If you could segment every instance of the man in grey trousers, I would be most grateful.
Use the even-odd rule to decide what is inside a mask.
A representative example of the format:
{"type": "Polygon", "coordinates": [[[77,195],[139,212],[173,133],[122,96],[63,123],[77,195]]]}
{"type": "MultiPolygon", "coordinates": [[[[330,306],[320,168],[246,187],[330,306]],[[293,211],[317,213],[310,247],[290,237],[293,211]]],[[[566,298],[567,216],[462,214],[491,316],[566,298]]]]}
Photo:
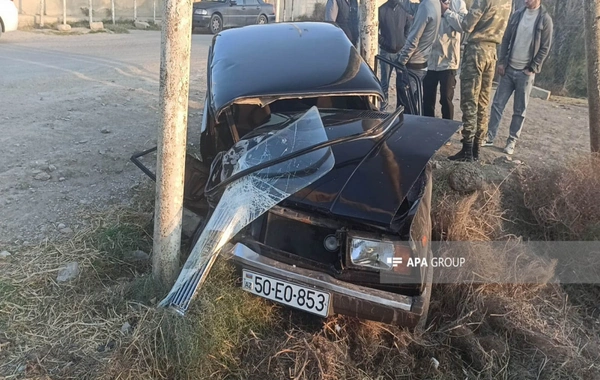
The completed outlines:
{"type": "MultiPolygon", "coordinates": [[[[427,72],[427,65],[434,41],[436,41],[441,21],[441,5],[440,0],[420,0],[419,4],[412,3],[408,0],[404,0],[402,4],[403,8],[409,13],[414,15],[411,28],[407,37],[406,43],[399,53],[397,62],[418,77],[421,83],[427,72]]],[[[412,91],[416,93],[417,85],[411,76],[410,83],[412,91]]],[[[400,87],[398,82],[397,89],[400,87]]]]}
{"type": "Polygon", "coordinates": [[[535,75],[541,71],[542,66],[548,55],[552,44],[553,22],[545,7],[541,5],[541,0],[524,0],[525,6],[514,13],[511,17],[503,38],[499,57],[498,72],[501,78],[493,100],[487,139],[483,146],[493,146],[503,112],[510,97],[514,94],[514,104],[509,136],[507,140],[504,152],[510,155],[514,153],[516,142],[520,136],[524,122],[530,94],[535,80],[535,75]]]}

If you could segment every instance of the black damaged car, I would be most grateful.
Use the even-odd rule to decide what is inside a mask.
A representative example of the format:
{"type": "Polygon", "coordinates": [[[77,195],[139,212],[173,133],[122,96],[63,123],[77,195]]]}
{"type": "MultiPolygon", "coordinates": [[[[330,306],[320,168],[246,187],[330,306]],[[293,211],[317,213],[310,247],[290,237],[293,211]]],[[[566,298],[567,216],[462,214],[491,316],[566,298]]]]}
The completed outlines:
{"type": "Polygon", "coordinates": [[[431,260],[431,216],[432,177],[429,160],[461,126],[458,122],[405,114],[403,105],[390,113],[378,111],[383,94],[379,79],[362,58],[341,29],[329,23],[301,22],[247,27],[225,31],[215,36],[208,55],[207,88],[201,133],[201,160],[188,159],[184,206],[205,218],[193,238],[193,248],[174,287],[160,305],[184,314],[205,279],[218,255],[225,256],[237,266],[241,289],[276,302],[324,317],[337,313],[393,324],[413,327],[425,322],[432,286],[433,267],[411,267],[407,264],[416,258],[431,260]]]}

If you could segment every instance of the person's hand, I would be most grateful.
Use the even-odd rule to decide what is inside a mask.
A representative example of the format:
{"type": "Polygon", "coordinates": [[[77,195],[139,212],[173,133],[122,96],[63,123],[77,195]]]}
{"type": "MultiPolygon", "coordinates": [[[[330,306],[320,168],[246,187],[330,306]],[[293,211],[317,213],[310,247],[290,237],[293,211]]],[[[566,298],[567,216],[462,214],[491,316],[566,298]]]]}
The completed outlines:
{"type": "Polygon", "coordinates": [[[441,13],[444,14],[448,10],[450,6],[450,2],[449,1],[445,2],[444,0],[440,0],[441,8],[441,13]]]}
{"type": "Polygon", "coordinates": [[[523,70],[524,73],[529,76],[533,75],[533,72],[526,68],[526,69],[523,70]]]}
{"type": "Polygon", "coordinates": [[[505,69],[504,65],[499,65],[497,68],[498,74],[502,76],[506,75],[505,74],[505,69]]]}

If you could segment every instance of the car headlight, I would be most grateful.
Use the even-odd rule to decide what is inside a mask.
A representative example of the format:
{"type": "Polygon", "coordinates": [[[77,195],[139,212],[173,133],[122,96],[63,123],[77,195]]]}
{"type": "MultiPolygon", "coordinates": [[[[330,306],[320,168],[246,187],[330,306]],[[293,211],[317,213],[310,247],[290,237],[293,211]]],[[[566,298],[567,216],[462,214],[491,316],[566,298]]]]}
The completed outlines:
{"type": "Polygon", "coordinates": [[[410,274],[411,271],[407,264],[411,256],[411,249],[403,242],[397,242],[365,237],[354,236],[349,236],[348,255],[352,265],[356,266],[396,272],[402,274],[410,274]]]}
{"type": "Polygon", "coordinates": [[[208,13],[209,12],[205,9],[195,9],[194,12],[194,14],[199,15],[207,15],[208,13]]]}

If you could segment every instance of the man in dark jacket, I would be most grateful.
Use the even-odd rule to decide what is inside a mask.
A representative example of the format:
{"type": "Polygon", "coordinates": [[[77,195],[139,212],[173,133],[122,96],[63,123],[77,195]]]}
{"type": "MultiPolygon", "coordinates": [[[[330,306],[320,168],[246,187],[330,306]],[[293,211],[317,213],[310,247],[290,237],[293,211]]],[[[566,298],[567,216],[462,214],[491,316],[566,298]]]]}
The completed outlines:
{"type": "Polygon", "coordinates": [[[515,12],[511,17],[503,38],[499,57],[498,72],[501,76],[493,101],[487,138],[484,146],[493,146],[502,115],[509,98],[514,94],[513,114],[510,126],[510,133],[503,152],[513,154],[516,142],[520,135],[524,121],[529,98],[535,79],[535,75],[541,71],[542,66],[548,55],[552,44],[553,28],[553,21],[545,8],[541,4],[541,0],[525,0],[525,7],[515,12]]]}
{"type": "Polygon", "coordinates": [[[356,48],[358,43],[359,37],[358,5],[357,0],[327,0],[326,7],[325,21],[331,22],[337,24],[345,33],[348,38],[356,48]]]}
{"type": "MultiPolygon", "coordinates": [[[[389,0],[379,7],[379,37],[380,55],[393,62],[397,62],[399,58],[399,52],[404,47],[406,40],[406,36],[410,29],[410,17],[400,4],[400,0],[389,0]]],[[[392,67],[381,61],[381,82],[385,97],[385,101],[381,108],[385,110],[388,103],[388,96],[392,67]]],[[[397,104],[400,104],[400,99],[397,95],[397,104]]],[[[395,74],[398,75],[398,69],[395,74]]]]}

